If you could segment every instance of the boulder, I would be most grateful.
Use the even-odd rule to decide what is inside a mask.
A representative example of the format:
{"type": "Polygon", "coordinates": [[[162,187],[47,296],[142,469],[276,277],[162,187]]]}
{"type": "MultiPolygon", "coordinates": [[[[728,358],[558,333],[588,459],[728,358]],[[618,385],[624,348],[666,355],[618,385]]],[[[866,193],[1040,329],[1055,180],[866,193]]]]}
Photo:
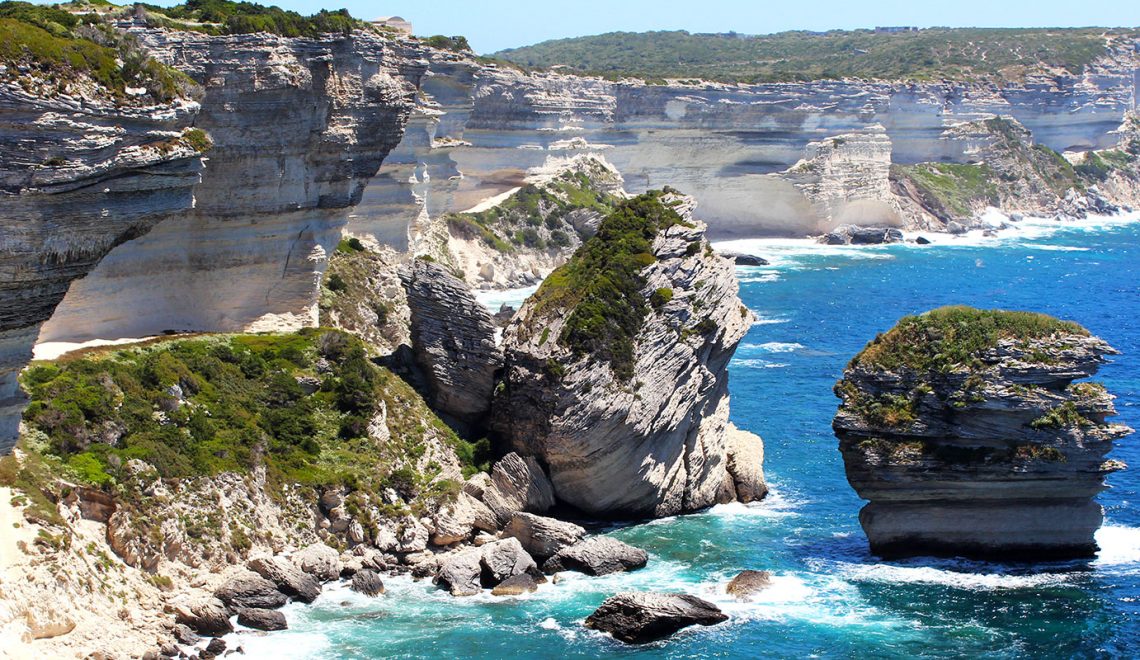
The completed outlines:
{"type": "Polygon", "coordinates": [[[553,488],[545,473],[535,458],[530,456],[524,458],[512,452],[500,459],[493,468],[489,485],[483,493],[483,501],[494,513],[499,526],[507,524],[516,510],[542,514],[549,510],[555,503],[553,488]]]}
{"type": "Polygon", "coordinates": [[[298,601],[311,604],[321,592],[321,586],[313,576],[304,572],[295,565],[280,557],[263,557],[253,559],[247,564],[248,568],[274,584],[278,590],[298,601]]]}
{"type": "Polygon", "coordinates": [[[221,639],[216,638],[209,641],[204,651],[211,654],[215,657],[225,652],[227,646],[225,641],[221,639]]]}
{"type": "Polygon", "coordinates": [[[288,629],[288,627],[285,615],[281,612],[276,610],[256,608],[246,608],[238,610],[238,623],[247,627],[265,631],[276,631],[288,629]]]}
{"type": "Polygon", "coordinates": [[[197,633],[188,625],[181,623],[176,623],[173,629],[173,636],[179,643],[189,645],[197,645],[201,640],[201,636],[197,633]]]}
{"type": "Polygon", "coordinates": [[[923,236],[919,236],[915,238],[915,243],[921,245],[925,245],[932,244],[930,240],[923,236]]]}
{"type": "Polygon", "coordinates": [[[696,597],[684,594],[650,593],[620,593],[605,600],[599,608],[586,619],[585,624],[589,628],[612,634],[614,638],[626,643],[637,644],[649,642],[667,637],[684,628],[694,625],[715,625],[729,618],[713,604],[696,597]]]}
{"type": "Polygon", "coordinates": [[[546,560],[561,550],[582,540],[585,536],[587,530],[575,524],[524,512],[515,512],[502,532],[504,536],[518,539],[524,550],[538,560],[546,560]]]}
{"type": "Polygon", "coordinates": [[[176,622],[185,626],[198,634],[213,637],[227,634],[234,631],[229,619],[231,615],[230,611],[222,601],[216,598],[206,598],[183,605],[175,605],[174,610],[176,622]]]}
{"type": "Polygon", "coordinates": [[[752,266],[766,266],[770,264],[767,260],[755,255],[732,252],[723,252],[719,252],[721,257],[732,259],[735,265],[752,266]]]}
{"type": "Polygon", "coordinates": [[[642,568],[647,564],[648,556],[645,551],[615,539],[603,536],[595,536],[561,550],[544,563],[543,570],[547,574],[567,570],[572,570],[596,576],[642,568]]]}
{"type": "Polygon", "coordinates": [[[322,583],[338,579],[340,574],[339,553],[334,549],[323,543],[317,542],[295,553],[291,558],[294,564],[304,572],[311,575],[322,583]]]}
{"type": "Polygon", "coordinates": [[[482,556],[482,549],[471,549],[457,553],[442,561],[436,579],[437,584],[449,590],[453,596],[467,596],[481,593],[481,577],[483,569],[481,562],[482,556]]]}
{"type": "Polygon", "coordinates": [[[497,518],[488,506],[466,492],[461,491],[454,502],[441,508],[433,518],[432,543],[443,546],[470,540],[478,530],[495,531],[497,527],[497,518]]]}
{"type": "Polygon", "coordinates": [[[726,593],[735,596],[738,600],[745,601],[750,600],[751,596],[771,586],[771,574],[767,571],[744,570],[733,578],[726,587],[726,593]]]}
{"type": "Polygon", "coordinates": [[[508,538],[487,544],[481,548],[482,581],[487,586],[495,586],[507,579],[523,573],[538,573],[537,566],[534,560],[523,548],[518,539],[514,538],[508,538]]]}
{"type": "Polygon", "coordinates": [[[251,571],[246,571],[232,576],[223,583],[215,592],[215,596],[229,607],[234,609],[251,608],[262,608],[273,609],[286,604],[288,598],[285,594],[278,590],[275,584],[251,571]]]}
{"type": "Polygon", "coordinates": [[[364,595],[373,597],[385,593],[385,587],[379,573],[372,569],[363,569],[353,574],[351,582],[351,589],[364,595]]]}
{"type": "Polygon", "coordinates": [[[494,587],[491,593],[495,596],[515,596],[537,591],[537,584],[534,577],[527,573],[522,573],[508,578],[494,587]]]}

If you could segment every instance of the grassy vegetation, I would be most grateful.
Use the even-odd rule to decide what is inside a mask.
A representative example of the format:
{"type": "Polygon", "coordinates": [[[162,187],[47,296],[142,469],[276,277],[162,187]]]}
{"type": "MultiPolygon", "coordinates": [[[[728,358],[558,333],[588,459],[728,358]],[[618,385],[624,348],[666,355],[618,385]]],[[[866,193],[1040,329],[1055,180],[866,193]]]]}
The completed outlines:
{"type": "Polygon", "coordinates": [[[610,213],[621,200],[617,197],[600,189],[588,173],[578,171],[563,173],[550,182],[541,185],[527,184],[499,205],[478,213],[459,213],[446,216],[451,231],[465,239],[481,239],[484,243],[498,251],[510,253],[521,247],[530,249],[565,248],[572,244],[569,233],[578,233],[567,219],[569,212],[580,209],[592,210],[604,215],[610,213]]]}
{"type": "Polygon", "coordinates": [[[112,97],[120,101],[128,100],[127,87],[143,88],[151,99],[163,102],[193,94],[197,87],[187,76],[148,57],[132,36],[115,32],[102,14],[94,13],[71,13],[55,7],[11,1],[0,3],[0,63],[8,68],[3,75],[20,83],[30,92],[45,93],[44,84],[48,92],[61,93],[71,84],[87,78],[105,87],[112,97]]]}
{"type": "Polygon", "coordinates": [[[424,43],[430,47],[457,52],[471,52],[472,50],[465,36],[453,36],[435,35],[424,39],[424,43]]]}
{"type": "Polygon", "coordinates": [[[976,309],[964,306],[951,306],[936,309],[921,315],[903,317],[888,333],[879,335],[852,360],[850,367],[863,366],[892,371],[907,369],[918,373],[945,372],[976,365],[978,353],[997,346],[1001,339],[1029,340],[1043,339],[1059,334],[1087,336],[1089,332],[1077,324],[1036,313],[976,309]]]}
{"type": "Polygon", "coordinates": [[[975,206],[982,204],[998,204],[998,192],[994,174],[985,164],[922,163],[914,165],[891,165],[893,178],[909,180],[920,193],[924,206],[937,216],[944,219],[967,218],[973,214],[975,206]]]}
{"type": "Polygon", "coordinates": [[[24,447],[35,460],[25,464],[38,473],[23,477],[5,466],[5,480],[28,492],[44,494],[52,482],[48,473],[114,492],[122,482],[124,464],[137,458],[153,466],[162,478],[185,478],[229,472],[245,473],[264,463],[273,489],[285,484],[320,486],[341,485],[372,494],[398,480],[407,490],[425,491],[439,472],[416,473],[408,464],[424,454],[429,435],[451,445],[471,470],[484,451],[462,440],[432,414],[410,385],[369,361],[361,341],[335,330],[311,329],[294,334],[222,336],[160,342],[139,347],[91,354],[60,363],[37,363],[25,372],[22,382],[32,398],[23,418],[32,431],[24,447]],[[368,436],[367,428],[382,401],[392,439],[381,445],[368,436]]]}
{"type": "Polygon", "coordinates": [[[640,271],[657,260],[652,253],[652,242],[657,233],[670,226],[684,222],[678,213],[661,200],[661,191],[651,191],[623,203],[603,220],[596,235],[587,240],[567,263],[553,272],[543,283],[535,295],[535,316],[541,318],[552,309],[571,310],[558,339],[577,355],[590,355],[610,365],[617,379],[627,381],[633,377],[633,340],[649,310],[648,302],[641,291],[646,282],[640,271]]]}
{"type": "Polygon", "coordinates": [[[1064,428],[1074,426],[1089,426],[1093,423],[1083,416],[1072,401],[1067,401],[1062,404],[1050,410],[1046,414],[1031,422],[1031,427],[1035,429],[1056,428],[1064,428]]]}
{"type": "Polygon", "coordinates": [[[1137,30],[1073,29],[1031,29],[934,28],[915,32],[879,35],[870,30],[834,31],[825,33],[789,32],[758,36],[734,34],[692,34],[683,31],[636,33],[621,32],[544,42],[536,45],[501,51],[493,56],[525,66],[543,68],[561,65],[580,72],[615,78],[629,76],[655,81],[666,79],[700,79],[739,82],[775,82],[851,78],[893,80],[987,80],[1002,84],[1021,79],[1028,73],[1060,68],[1076,74],[1106,52],[1104,34],[1137,35],[1137,30]]]}
{"type": "Polygon", "coordinates": [[[136,5],[146,9],[148,22],[154,26],[203,32],[210,34],[240,34],[264,32],[291,37],[313,37],[330,33],[349,34],[355,29],[369,28],[370,24],[353,18],[346,9],[331,11],[323,10],[310,16],[304,16],[296,12],[249,2],[233,2],[229,0],[189,0],[185,3],[169,7],[146,4],[136,5]]]}

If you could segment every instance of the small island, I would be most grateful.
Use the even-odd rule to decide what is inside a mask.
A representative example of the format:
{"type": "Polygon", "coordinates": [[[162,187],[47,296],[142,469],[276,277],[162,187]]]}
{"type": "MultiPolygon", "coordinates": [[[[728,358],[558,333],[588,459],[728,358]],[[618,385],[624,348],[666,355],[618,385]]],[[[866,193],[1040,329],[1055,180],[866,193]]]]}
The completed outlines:
{"type": "Polygon", "coordinates": [[[1077,324],[1034,313],[947,307],[904,318],[890,331],[875,338],[850,362],[835,390],[842,403],[833,422],[850,483],[868,503],[859,516],[874,553],[887,558],[920,555],[1029,560],[1090,557],[1098,550],[1093,537],[1104,516],[1094,497],[1105,488],[1104,476],[1125,466],[1105,458],[1113,443],[1132,429],[1104,421],[1115,412],[1112,396],[1100,384],[1076,381],[1093,376],[1113,348],[1077,324]]]}

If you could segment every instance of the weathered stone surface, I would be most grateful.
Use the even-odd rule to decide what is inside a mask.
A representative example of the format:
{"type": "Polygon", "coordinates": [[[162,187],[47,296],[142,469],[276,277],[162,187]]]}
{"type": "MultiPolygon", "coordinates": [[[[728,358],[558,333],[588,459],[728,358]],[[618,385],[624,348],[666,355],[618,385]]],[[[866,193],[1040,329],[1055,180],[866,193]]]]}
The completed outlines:
{"type": "Polygon", "coordinates": [[[511,577],[524,573],[538,573],[537,565],[534,560],[523,548],[517,538],[507,538],[502,540],[487,544],[482,547],[481,564],[483,569],[482,578],[485,586],[494,586],[511,577]]]}
{"type": "Polygon", "coordinates": [[[537,591],[537,585],[533,576],[527,573],[522,573],[506,579],[494,587],[491,592],[493,596],[515,596],[537,591]]]}
{"type": "Polygon", "coordinates": [[[299,602],[311,603],[321,592],[320,584],[313,576],[306,573],[290,562],[280,557],[263,557],[251,560],[247,565],[249,569],[273,583],[279,591],[299,602]]]}
{"type": "Polygon", "coordinates": [[[543,564],[543,571],[548,574],[566,570],[571,570],[597,576],[624,571],[634,570],[644,567],[648,561],[648,556],[645,551],[613,538],[601,536],[594,536],[561,550],[543,564]]]}
{"type": "Polygon", "coordinates": [[[819,238],[819,242],[829,245],[870,245],[903,242],[904,236],[900,229],[889,227],[864,227],[848,225],[843,225],[819,238]]]}
{"type": "Polygon", "coordinates": [[[637,644],[644,643],[667,637],[684,628],[694,625],[710,626],[725,621],[729,618],[713,604],[699,598],[684,594],[644,593],[621,593],[607,599],[584,623],[587,627],[609,633],[622,642],[637,644]]]}
{"type": "Polygon", "coordinates": [[[468,596],[480,593],[482,586],[480,580],[483,568],[481,563],[482,555],[482,549],[477,548],[463,551],[449,557],[440,564],[439,572],[436,578],[437,584],[449,590],[453,596],[468,596]]]}
{"type": "Polygon", "coordinates": [[[268,609],[248,608],[238,610],[238,623],[247,627],[267,631],[273,631],[286,630],[288,627],[285,615],[279,611],[268,609]]]}
{"type": "Polygon", "coordinates": [[[454,503],[441,508],[434,517],[431,541],[437,545],[449,545],[470,539],[478,530],[493,531],[497,530],[497,520],[495,515],[487,505],[462,490],[454,503]]]}
{"type": "Polygon", "coordinates": [[[314,543],[295,553],[290,560],[304,572],[311,575],[319,581],[326,582],[338,579],[340,574],[339,553],[334,549],[323,543],[314,543]]]}
{"type": "Polygon", "coordinates": [[[442,265],[422,259],[414,259],[399,272],[405,286],[411,314],[412,349],[415,361],[422,371],[428,386],[429,402],[437,412],[468,424],[477,424],[489,410],[496,371],[502,365],[502,354],[495,341],[495,326],[489,311],[476,300],[467,284],[450,273],[442,265]]]}
{"type": "Polygon", "coordinates": [[[186,626],[196,633],[206,636],[219,636],[233,632],[233,627],[229,620],[230,612],[225,604],[217,598],[209,598],[185,604],[176,605],[174,609],[177,622],[186,626]]]}
{"type": "Polygon", "coordinates": [[[363,569],[352,575],[351,586],[352,590],[367,596],[377,596],[385,593],[385,587],[380,575],[376,570],[370,569],[363,569]]]}
{"type": "Polygon", "coordinates": [[[729,423],[726,434],[726,442],[727,470],[732,483],[736,500],[745,503],[761,500],[768,492],[763,470],[764,447],[762,439],[757,435],[739,429],[729,423]]]}
{"type": "Polygon", "coordinates": [[[745,570],[734,577],[726,587],[726,593],[734,596],[739,600],[745,601],[750,600],[753,595],[771,586],[771,574],[767,571],[745,570]]]}
{"type": "Polygon", "coordinates": [[[1005,312],[980,312],[963,308],[944,308],[919,317],[909,317],[854,359],[835,390],[843,401],[833,423],[851,486],[869,503],[859,514],[873,552],[881,556],[942,555],[1039,560],[1048,558],[1092,556],[1097,549],[1093,534],[1102,522],[1102,510],[1093,499],[1104,487],[1105,475],[1124,466],[1105,459],[1114,441],[1132,430],[1104,422],[1115,411],[1111,396],[1098,384],[1072,382],[1093,375],[1113,349],[1078,326],[1035,317],[1046,329],[1021,336],[1001,329],[1016,320],[1021,328],[1030,322],[1005,312]],[[979,333],[987,322],[1000,329],[993,343],[981,344],[953,368],[935,368],[941,356],[958,350],[952,323],[956,315],[987,315],[968,322],[979,333]],[[895,365],[899,343],[904,342],[909,360],[895,365]]]}
{"type": "Polygon", "coordinates": [[[493,467],[489,486],[484,490],[483,501],[495,515],[499,526],[507,524],[514,513],[518,511],[524,511],[542,514],[549,510],[555,503],[553,486],[540,465],[534,457],[528,456],[524,458],[512,452],[498,461],[493,467]]]}
{"type": "Polygon", "coordinates": [[[215,592],[215,596],[232,609],[253,608],[263,608],[270,609],[280,607],[288,601],[288,597],[279,591],[273,583],[257,574],[250,571],[234,575],[224,582],[215,592]]]}
{"type": "Polygon", "coordinates": [[[692,199],[671,194],[661,198],[685,221],[658,232],[651,245],[655,261],[640,272],[647,282],[641,292],[647,301],[660,289],[670,290],[670,300],[647,312],[633,340],[633,377],[626,381],[616,375],[608,362],[593,355],[577,354],[559,339],[573,310],[530,298],[503,336],[507,359],[501,390],[496,393],[492,426],[516,453],[537,456],[548,468],[557,498],[593,515],[612,517],[663,516],[704,508],[721,501],[728,480],[725,431],[728,421],[728,363],[754,317],[738,299],[734,265],[705,248],[704,224],[692,219],[692,199]],[[558,376],[552,375],[550,364],[558,365],[558,376]]]}
{"type": "Polygon", "coordinates": [[[537,560],[546,560],[561,550],[582,540],[587,531],[579,525],[525,512],[516,512],[503,530],[503,536],[517,538],[524,549],[537,560]]]}

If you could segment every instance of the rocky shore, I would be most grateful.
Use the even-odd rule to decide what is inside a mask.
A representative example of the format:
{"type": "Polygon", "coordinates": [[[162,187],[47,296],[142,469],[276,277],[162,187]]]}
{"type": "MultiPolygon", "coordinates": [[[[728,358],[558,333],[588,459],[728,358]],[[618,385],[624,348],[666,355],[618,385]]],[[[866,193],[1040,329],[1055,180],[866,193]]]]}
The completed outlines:
{"type": "Polygon", "coordinates": [[[1097,549],[1093,536],[1103,520],[1102,509],[1092,498],[1105,488],[1104,476],[1125,466],[1105,459],[1114,442],[1132,430],[1105,420],[1115,413],[1111,396],[1100,384],[1085,382],[1114,350],[1078,325],[1035,314],[950,307],[902,319],[897,326],[871,343],[852,360],[834,391],[843,401],[833,423],[849,481],[860,496],[870,501],[859,514],[873,553],[882,556],[940,555],[1033,560],[1093,556],[1097,549]]]}

